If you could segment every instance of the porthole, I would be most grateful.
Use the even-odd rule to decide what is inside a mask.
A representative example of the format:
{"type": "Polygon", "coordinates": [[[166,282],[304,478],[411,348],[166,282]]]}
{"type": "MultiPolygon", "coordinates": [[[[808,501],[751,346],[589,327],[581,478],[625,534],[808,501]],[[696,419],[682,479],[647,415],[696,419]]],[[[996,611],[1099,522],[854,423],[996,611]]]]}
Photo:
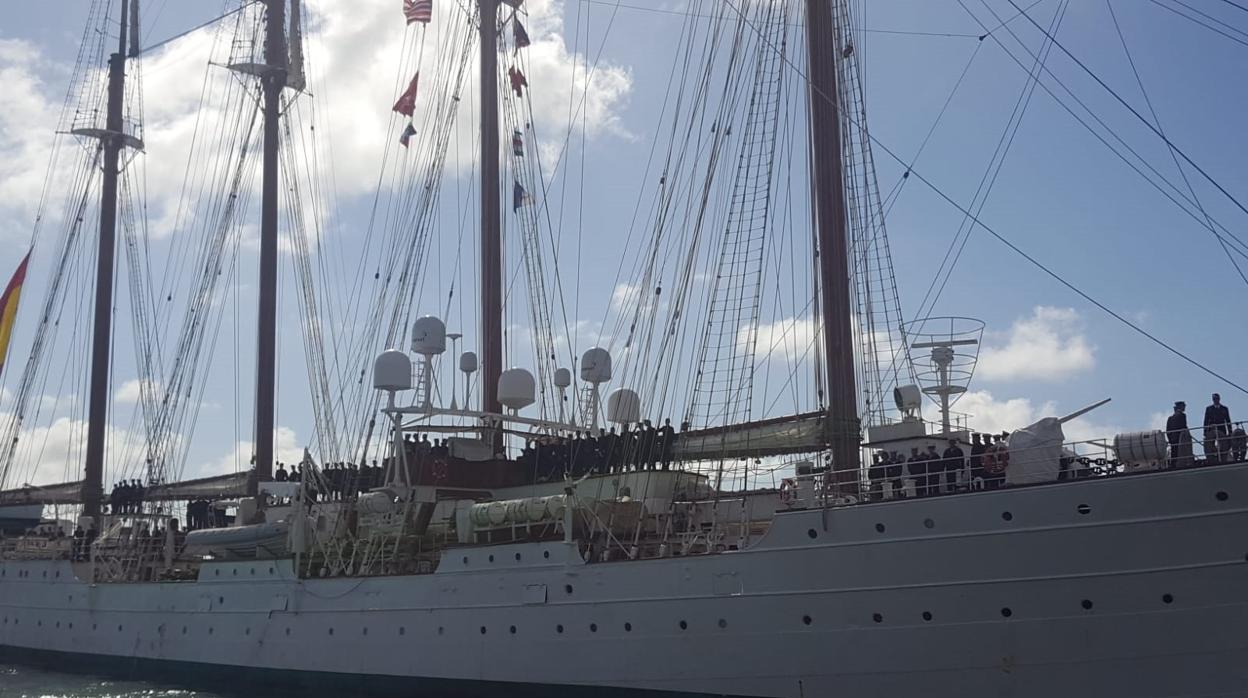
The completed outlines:
{"type": "Polygon", "coordinates": [[[93,624],[92,627],[92,631],[96,631],[98,628],[98,624],[93,624]]]}
{"type": "Polygon", "coordinates": [[[73,629],[73,623],[71,622],[67,624],[67,628],[71,630],[73,629]]]}
{"type": "Polygon", "coordinates": [[[514,557],[516,561],[521,561],[521,553],[516,552],[518,553],[515,553],[514,557]]]}
{"type": "Polygon", "coordinates": [[[255,574],[255,568],[253,567],[251,568],[250,569],[250,575],[254,576],[255,574]]]}
{"type": "Polygon", "coordinates": [[[517,627],[513,625],[509,627],[509,630],[510,634],[514,634],[513,635],[517,633],[517,627]]]}
{"type": "Polygon", "coordinates": [[[481,626],[480,629],[480,634],[482,634],[483,635],[487,633],[487,629],[486,626],[481,626]]]}
{"type": "Polygon", "coordinates": [[[218,602],[219,605],[224,605],[224,599],[223,597],[219,597],[218,602]]]}
{"type": "Polygon", "coordinates": [[[685,630],[688,628],[688,624],[686,620],[682,620],[679,622],[679,626],[681,630],[685,630]]]}
{"type": "Polygon", "coordinates": [[[1228,501],[1229,497],[1228,493],[1224,491],[1218,491],[1214,497],[1219,501],[1228,501]]]}
{"type": "Polygon", "coordinates": [[[334,634],[334,630],[331,626],[331,628],[328,628],[328,635],[333,636],[334,634]]]}
{"type": "Polygon", "coordinates": [[[1091,511],[1091,507],[1086,504],[1079,504],[1076,509],[1078,513],[1082,515],[1088,515],[1091,511]]]}
{"type": "Polygon", "coordinates": [[[882,614],[878,613],[874,613],[872,617],[875,623],[882,623],[883,619],[882,614]]]}
{"type": "Polygon", "coordinates": [[[183,626],[182,629],[181,634],[183,635],[187,635],[188,633],[188,626],[183,626]]]}
{"type": "Polygon", "coordinates": [[[803,615],[802,620],[803,624],[808,626],[813,623],[812,617],[808,615],[803,615]]]}
{"type": "Polygon", "coordinates": [[[878,524],[875,524],[875,530],[880,533],[881,533],[885,532],[886,528],[884,524],[880,523],[876,523],[878,524]]]}
{"type": "Polygon", "coordinates": [[[246,628],[245,631],[245,636],[250,636],[251,632],[250,628],[246,628]]]}
{"type": "Polygon", "coordinates": [[[631,623],[627,622],[625,623],[624,624],[624,628],[625,632],[631,632],[632,628],[632,627],[631,623]]]}
{"type": "Polygon", "coordinates": [[[213,571],[215,576],[220,576],[220,570],[218,569],[213,571]]]}
{"type": "Polygon", "coordinates": [[[367,627],[363,627],[365,628],[362,628],[362,634],[363,636],[367,636],[369,632],[367,627]]]}
{"type": "Polygon", "coordinates": [[[58,629],[60,628],[61,624],[58,620],[55,624],[55,628],[58,629]]]}
{"type": "Polygon", "coordinates": [[[1006,521],[1012,521],[1013,517],[1012,513],[1008,511],[1004,511],[1001,515],[1002,519],[1006,521]]]}
{"type": "Polygon", "coordinates": [[[490,554],[488,557],[488,561],[492,563],[495,561],[495,558],[493,554],[490,554]]]}
{"type": "Polygon", "coordinates": [[[596,633],[598,628],[598,627],[595,623],[591,623],[589,627],[592,633],[596,633]]]}
{"type": "Polygon", "coordinates": [[[232,569],[232,574],[233,576],[237,576],[238,572],[238,570],[239,569],[236,568],[232,569]]]}
{"type": "Polygon", "coordinates": [[[1174,600],[1173,595],[1169,593],[1165,593],[1162,597],[1162,601],[1166,604],[1171,604],[1174,600]]]}
{"type": "Polygon", "coordinates": [[[286,629],[285,627],[285,634],[286,636],[290,636],[291,634],[291,628],[287,627],[286,629]]]}
{"type": "Polygon", "coordinates": [[[572,585],[570,584],[566,584],[565,587],[565,593],[569,595],[571,595],[572,594],[574,590],[572,585]]]}
{"type": "Polygon", "coordinates": [[[268,574],[271,576],[275,574],[275,568],[273,567],[269,567],[268,570],[268,574]]]}
{"type": "Polygon", "coordinates": [[[55,572],[54,577],[56,578],[60,578],[60,572],[59,570],[55,572]]]}
{"type": "Polygon", "coordinates": [[[721,629],[726,629],[727,625],[727,620],[722,618],[718,620],[718,627],[721,629]]]}
{"type": "Polygon", "coordinates": [[[403,636],[405,635],[405,627],[399,627],[398,630],[398,635],[403,636]]]}
{"type": "Polygon", "coordinates": [[[466,556],[465,555],[462,559],[463,564],[466,565],[469,563],[469,558],[466,556]]]}
{"type": "Polygon", "coordinates": [[[439,635],[443,635],[444,633],[444,627],[440,626],[439,626],[437,630],[437,634],[439,635]]]}
{"type": "Polygon", "coordinates": [[[1003,607],[1000,612],[1002,616],[1007,618],[1012,616],[1012,610],[1008,607],[1003,607]]]}
{"type": "Polygon", "coordinates": [[[922,613],[922,617],[924,621],[931,621],[933,616],[932,617],[932,613],[928,611],[925,611],[922,613]]]}
{"type": "Polygon", "coordinates": [[[549,560],[550,556],[550,552],[551,551],[547,550],[543,552],[543,557],[549,560]]]}
{"type": "Polygon", "coordinates": [[[934,528],[935,524],[934,520],[930,518],[926,518],[923,522],[924,527],[928,529],[934,528]]]}
{"type": "Polygon", "coordinates": [[[1089,599],[1084,599],[1081,601],[1081,605],[1084,610],[1091,610],[1093,607],[1093,602],[1089,599]]]}
{"type": "Polygon", "coordinates": [[[818,533],[816,529],[810,528],[812,529],[808,529],[808,537],[812,539],[816,539],[818,537],[818,533]]]}
{"type": "Polygon", "coordinates": [[[208,630],[208,634],[210,635],[214,634],[214,629],[211,627],[209,627],[208,630]]]}
{"type": "Polygon", "coordinates": [[[564,633],[564,627],[562,624],[558,624],[557,626],[556,624],[556,632],[560,634],[564,633]]]}

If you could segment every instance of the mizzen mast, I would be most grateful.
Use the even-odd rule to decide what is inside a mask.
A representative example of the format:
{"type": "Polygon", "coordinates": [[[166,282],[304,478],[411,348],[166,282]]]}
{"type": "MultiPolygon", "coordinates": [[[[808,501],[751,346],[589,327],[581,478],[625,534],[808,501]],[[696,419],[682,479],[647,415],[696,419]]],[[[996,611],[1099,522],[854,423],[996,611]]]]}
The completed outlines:
{"type": "Polygon", "coordinates": [[[104,130],[90,129],[74,130],[75,135],[100,138],[103,154],[103,171],[92,339],[92,351],[88,413],[88,429],[83,483],[80,489],[84,515],[99,519],[103,497],[103,474],[108,416],[112,315],[120,161],[123,147],[142,147],[139,142],[125,133],[124,118],[125,74],[128,30],[131,22],[130,11],[137,12],[137,2],[121,0],[118,49],[109,58],[106,123],[104,130]]]}
{"type": "Polygon", "coordinates": [[[812,214],[817,239],[826,377],[826,403],[833,470],[856,474],[860,464],[860,429],[857,408],[851,309],[847,222],[842,161],[842,141],[837,67],[838,51],[835,40],[837,33],[831,0],[807,0],[808,100],[812,180],[812,214]]]}
{"type": "MultiPolygon", "coordinates": [[[[498,0],[479,0],[480,16],[480,156],[481,246],[482,412],[498,414],[502,410],[498,398],[498,383],[502,370],[502,277],[500,211],[499,146],[497,43],[498,39],[497,22],[498,0]]],[[[494,430],[486,438],[498,451],[502,446],[502,430],[494,430]]]]}
{"type": "Polygon", "coordinates": [[[249,486],[254,492],[259,483],[273,479],[276,373],[276,325],[278,268],[278,215],[280,98],[287,81],[287,50],[285,38],[285,0],[265,0],[266,14],[265,69],[260,76],[263,95],[263,117],[262,202],[260,240],[260,274],[257,340],[257,371],[254,476],[249,486]]]}

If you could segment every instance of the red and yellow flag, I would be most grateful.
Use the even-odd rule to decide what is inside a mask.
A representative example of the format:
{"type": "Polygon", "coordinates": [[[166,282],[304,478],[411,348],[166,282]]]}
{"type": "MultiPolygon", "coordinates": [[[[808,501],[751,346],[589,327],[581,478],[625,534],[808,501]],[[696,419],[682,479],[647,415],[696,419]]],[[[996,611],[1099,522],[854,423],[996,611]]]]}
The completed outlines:
{"type": "Polygon", "coordinates": [[[19,265],[0,298],[0,373],[2,373],[8,350],[13,328],[16,318],[21,288],[24,282],[30,254],[29,251],[19,265]]]}

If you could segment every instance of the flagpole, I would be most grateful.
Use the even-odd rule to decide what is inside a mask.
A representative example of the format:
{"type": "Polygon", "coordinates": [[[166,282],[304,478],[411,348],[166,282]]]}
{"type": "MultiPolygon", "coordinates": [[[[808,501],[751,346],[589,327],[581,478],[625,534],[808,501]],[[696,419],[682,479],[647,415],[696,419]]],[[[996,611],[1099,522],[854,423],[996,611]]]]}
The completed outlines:
{"type": "MultiPolygon", "coordinates": [[[[502,369],[502,279],[500,213],[499,136],[497,81],[498,77],[497,14],[498,0],[479,0],[480,16],[480,122],[481,162],[480,166],[481,230],[482,412],[498,414],[502,411],[498,399],[498,382],[502,369]]],[[[497,455],[503,448],[503,437],[501,429],[494,429],[486,437],[497,455]]]]}

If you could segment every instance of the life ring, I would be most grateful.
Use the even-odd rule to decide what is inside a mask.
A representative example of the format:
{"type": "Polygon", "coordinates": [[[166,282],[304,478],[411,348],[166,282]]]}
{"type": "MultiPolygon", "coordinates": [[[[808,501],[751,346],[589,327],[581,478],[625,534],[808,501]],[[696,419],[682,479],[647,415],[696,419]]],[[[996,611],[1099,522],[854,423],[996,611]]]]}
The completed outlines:
{"type": "Polygon", "coordinates": [[[781,502],[787,504],[792,502],[796,497],[797,482],[792,478],[784,478],[781,482],[779,496],[781,502]]]}
{"type": "Polygon", "coordinates": [[[444,481],[448,475],[448,469],[446,461],[441,459],[437,460],[434,460],[431,465],[431,474],[434,480],[439,481],[444,481]]]}
{"type": "Polygon", "coordinates": [[[999,475],[1004,474],[1008,466],[1008,450],[1004,447],[996,449],[990,450],[984,453],[982,459],[982,465],[983,469],[987,474],[994,475],[999,475]]]}

